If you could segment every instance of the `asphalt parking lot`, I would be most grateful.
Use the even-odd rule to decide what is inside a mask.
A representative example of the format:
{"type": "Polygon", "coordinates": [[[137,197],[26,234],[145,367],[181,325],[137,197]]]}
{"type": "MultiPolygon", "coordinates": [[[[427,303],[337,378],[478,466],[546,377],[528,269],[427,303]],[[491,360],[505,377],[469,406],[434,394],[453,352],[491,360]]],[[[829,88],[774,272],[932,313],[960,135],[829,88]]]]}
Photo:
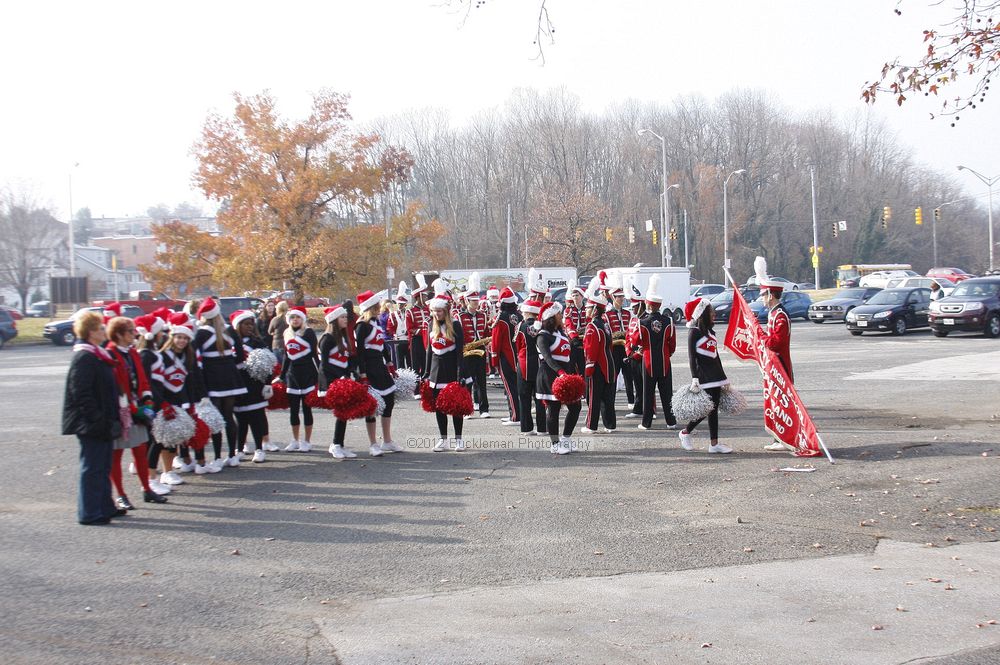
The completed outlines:
{"type": "MultiPolygon", "coordinates": [[[[696,452],[683,452],[673,432],[636,430],[619,393],[619,431],[581,439],[582,452],[555,458],[536,437],[523,438],[500,424],[502,396],[492,391],[493,419],[466,421],[467,453],[431,453],[425,443],[436,438],[433,419],[413,401],[397,407],[394,438],[411,449],[379,459],[367,458],[360,423],[351,423],[347,438],[360,458],[339,463],[324,452],[332,434],[332,416],[319,414],[312,453],[274,453],[263,465],[246,465],[188,481],[162,506],[145,505],[109,527],[83,528],[75,523],[76,441],[58,434],[67,348],[14,347],[0,352],[0,444],[3,454],[0,560],[5,571],[0,649],[7,663],[603,663],[1000,663],[1000,611],[997,530],[1000,526],[1000,341],[959,334],[938,340],[926,329],[903,336],[850,336],[842,325],[794,322],[792,347],[797,387],[838,464],[763,452],[768,439],[760,427],[759,371],[724,355],[725,368],[750,398],[747,414],[722,420],[722,438],[737,450],[733,456],[707,455],[705,434],[696,435],[696,452]],[[788,465],[815,472],[781,472],[788,465]]],[[[278,411],[269,417],[276,440],[288,438],[287,415],[278,411]]],[[[690,378],[683,351],[674,358],[675,383],[690,378]]],[[[128,476],[125,483],[139,497],[139,482],[128,476]]]]}

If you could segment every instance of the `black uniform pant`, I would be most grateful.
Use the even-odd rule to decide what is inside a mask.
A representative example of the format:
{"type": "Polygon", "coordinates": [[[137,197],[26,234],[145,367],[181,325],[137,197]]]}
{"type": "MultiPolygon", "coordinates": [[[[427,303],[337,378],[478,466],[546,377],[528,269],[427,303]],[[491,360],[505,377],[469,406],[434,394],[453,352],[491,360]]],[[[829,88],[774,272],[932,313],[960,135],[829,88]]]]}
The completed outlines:
{"type": "Polygon", "coordinates": [[[268,422],[265,408],[261,408],[250,411],[239,411],[235,413],[238,426],[238,445],[243,446],[247,441],[248,433],[252,434],[255,445],[255,450],[261,450],[263,439],[269,432],[268,422]]]}
{"type": "Polygon", "coordinates": [[[579,343],[571,343],[570,362],[571,368],[571,372],[583,376],[585,375],[586,362],[582,344],[582,338],[577,338],[581,340],[579,343]]]}
{"type": "Polygon", "coordinates": [[[472,354],[464,356],[463,361],[466,375],[472,379],[472,390],[474,403],[478,404],[480,413],[489,413],[489,401],[487,393],[487,360],[485,355],[472,354]]]}
{"type": "Polygon", "coordinates": [[[398,369],[411,368],[410,351],[410,346],[408,341],[400,341],[392,345],[394,359],[394,363],[398,369]]]}
{"type": "MultiPolygon", "coordinates": [[[[448,415],[436,410],[435,415],[438,427],[440,438],[444,439],[448,439],[448,415]]],[[[460,416],[452,416],[451,418],[455,436],[456,439],[461,439],[463,434],[464,417],[460,416]]],[[[433,391],[433,395],[435,402],[442,389],[436,387],[433,391]]]]}
{"type": "Polygon", "coordinates": [[[415,336],[410,341],[409,348],[411,367],[419,377],[425,373],[426,350],[421,337],[415,336]]]}
{"type": "Polygon", "coordinates": [[[635,402],[630,402],[633,406],[631,413],[642,416],[644,408],[644,368],[643,361],[630,358],[624,363],[623,368],[628,368],[628,372],[625,376],[626,386],[631,379],[634,390],[635,402]]]}
{"type": "MultiPolygon", "coordinates": [[[[708,419],[711,440],[718,440],[718,405],[721,397],[722,387],[721,387],[707,388],[705,391],[713,401],[713,408],[707,417],[708,419]]],[[[704,418],[689,422],[685,428],[686,433],[691,433],[704,419],[704,418]]]]}
{"type": "Polygon", "coordinates": [[[506,358],[502,354],[499,358],[499,369],[500,375],[508,401],[508,405],[511,421],[520,421],[520,408],[517,390],[517,373],[515,367],[507,362],[506,358]]]}
{"type": "MultiPolygon", "coordinates": [[[[391,418],[394,406],[396,392],[392,392],[382,396],[385,403],[385,407],[381,416],[381,418],[391,418]]],[[[376,415],[372,415],[365,417],[365,423],[376,422],[376,415]]]]}
{"type": "MultiPolygon", "coordinates": [[[[563,405],[557,401],[546,401],[547,413],[546,429],[548,430],[552,443],[557,443],[559,439],[559,414],[560,410],[563,405]]],[[[567,413],[562,433],[564,437],[569,437],[572,433],[578,421],[582,408],[580,401],[566,405],[567,413]]]]}
{"type": "Polygon", "coordinates": [[[301,395],[289,393],[287,395],[289,404],[290,414],[290,424],[298,427],[301,423],[299,413],[301,408],[304,423],[306,427],[312,427],[314,422],[312,408],[304,402],[306,395],[301,395]]]}
{"type": "Polygon", "coordinates": [[[339,419],[335,419],[335,424],[333,440],[333,444],[343,446],[345,441],[346,433],[347,421],[339,419]]]}
{"type": "Polygon", "coordinates": [[[547,431],[545,402],[535,397],[536,391],[536,383],[535,378],[523,379],[518,372],[518,388],[520,419],[520,432],[525,433],[531,432],[535,426],[534,420],[537,419],[537,430],[540,435],[547,431]],[[535,410],[535,418],[532,417],[532,409],[533,405],[535,410]]]}
{"type": "Polygon", "coordinates": [[[603,420],[605,428],[612,430],[616,428],[616,416],[614,408],[615,398],[615,381],[608,381],[604,376],[599,367],[595,367],[594,372],[588,379],[588,411],[586,421],[586,428],[596,430],[599,424],[599,420],[603,420]]]}
{"type": "MultiPolygon", "coordinates": [[[[211,397],[211,401],[221,413],[225,421],[225,434],[230,458],[236,455],[236,441],[238,430],[234,415],[235,396],[227,396],[225,397],[211,397]]],[[[223,433],[219,432],[211,435],[212,443],[216,459],[222,458],[222,443],[223,433]]]]}
{"type": "Polygon", "coordinates": [[[627,363],[624,363],[625,353],[624,346],[615,343],[612,347],[612,355],[614,367],[614,380],[612,383],[616,390],[618,374],[624,375],[624,382],[626,390],[627,402],[633,405],[635,400],[634,389],[631,378],[632,373],[627,363]]]}
{"type": "Polygon", "coordinates": [[[653,378],[643,364],[642,369],[642,402],[642,423],[644,427],[651,427],[654,415],[655,392],[659,392],[661,408],[667,425],[672,426],[677,423],[671,407],[672,392],[672,373],[668,371],[665,376],[653,378]]]}

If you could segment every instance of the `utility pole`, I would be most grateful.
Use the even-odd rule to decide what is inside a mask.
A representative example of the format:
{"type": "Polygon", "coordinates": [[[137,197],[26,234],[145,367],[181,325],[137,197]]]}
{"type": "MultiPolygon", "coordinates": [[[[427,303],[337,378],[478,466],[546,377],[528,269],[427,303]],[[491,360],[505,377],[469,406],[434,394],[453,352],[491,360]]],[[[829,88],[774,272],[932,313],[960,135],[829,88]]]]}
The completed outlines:
{"type": "Polygon", "coordinates": [[[687,209],[683,209],[684,235],[684,266],[686,269],[690,269],[690,265],[688,251],[688,213],[687,209]]]}
{"type": "Polygon", "coordinates": [[[815,178],[815,168],[810,165],[811,198],[812,202],[813,242],[813,251],[812,262],[814,269],[814,281],[816,289],[821,289],[820,280],[819,247],[818,236],[816,201],[815,178]]]}
{"type": "Polygon", "coordinates": [[[511,264],[511,227],[512,219],[511,215],[512,211],[511,204],[507,203],[507,208],[506,243],[506,268],[510,270],[511,264]]]}

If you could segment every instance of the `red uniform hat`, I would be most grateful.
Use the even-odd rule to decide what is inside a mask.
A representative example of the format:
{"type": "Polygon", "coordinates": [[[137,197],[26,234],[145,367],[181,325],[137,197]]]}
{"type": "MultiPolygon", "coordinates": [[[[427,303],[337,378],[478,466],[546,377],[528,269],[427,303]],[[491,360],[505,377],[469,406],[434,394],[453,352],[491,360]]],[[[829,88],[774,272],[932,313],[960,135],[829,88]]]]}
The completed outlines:
{"type": "Polygon", "coordinates": [[[170,317],[173,312],[169,308],[165,307],[162,307],[155,310],[151,314],[158,318],[165,323],[168,322],[170,317]]]}
{"type": "Polygon", "coordinates": [[[692,328],[697,326],[697,322],[705,310],[709,305],[709,300],[699,297],[686,303],[684,311],[687,322],[687,326],[692,328]]]}
{"type": "Polygon", "coordinates": [[[182,312],[175,312],[170,315],[169,320],[170,332],[173,334],[183,334],[193,339],[193,331],[190,324],[190,319],[186,313],[182,312]]]}
{"type": "Polygon", "coordinates": [[[238,310],[232,313],[230,317],[231,324],[234,329],[237,329],[242,321],[254,318],[254,313],[249,310],[238,310]]]}
{"type": "Polygon", "coordinates": [[[197,312],[197,318],[203,321],[207,321],[221,315],[221,309],[216,301],[211,297],[207,297],[201,304],[197,312]]]}
{"type": "Polygon", "coordinates": [[[500,291],[499,298],[500,303],[517,303],[517,298],[513,291],[510,287],[505,287],[500,291]]]}
{"type": "Polygon", "coordinates": [[[304,321],[308,321],[308,316],[306,308],[303,306],[291,306],[285,316],[287,322],[293,317],[301,317],[304,321]]]}
{"type": "Polygon", "coordinates": [[[536,316],[540,312],[543,305],[539,300],[530,299],[525,301],[521,304],[520,309],[522,312],[535,314],[536,316]]]}
{"type": "MultiPolygon", "coordinates": [[[[369,290],[357,295],[356,301],[358,305],[358,311],[363,312],[379,304],[382,300],[388,294],[384,291],[376,292],[369,290]]],[[[414,290],[415,295],[418,291],[414,290]]]]}
{"type": "Polygon", "coordinates": [[[556,301],[551,301],[546,303],[541,307],[539,315],[539,320],[544,321],[557,315],[563,311],[562,305],[556,301]]]}
{"type": "Polygon", "coordinates": [[[110,303],[105,304],[103,310],[103,316],[107,319],[122,316],[122,306],[120,302],[115,301],[110,303]]]}
{"type": "Polygon", "coordinates": [[[327,323],[332,323],[342,316],[346,315],[346,309],[340,305],[332,307],[328,307],[324,309],[324,318],[327,323]]]}

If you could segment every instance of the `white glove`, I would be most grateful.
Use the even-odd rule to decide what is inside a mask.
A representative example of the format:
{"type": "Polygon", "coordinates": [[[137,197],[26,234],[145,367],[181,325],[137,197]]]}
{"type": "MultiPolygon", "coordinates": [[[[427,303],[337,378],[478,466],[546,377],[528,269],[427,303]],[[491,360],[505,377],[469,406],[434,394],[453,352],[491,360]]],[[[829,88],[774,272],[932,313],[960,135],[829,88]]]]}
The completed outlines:
{"type": "Polygon", "coordinates": [[[695,378],[692,378],[690,389],[691,392],[697,392],[701,391],[699,379],[695,378]]]}
{"type": "Polygon", "coordinates": [[[264,385],[262,389],[262,397],[268,400],[272,398],[274,393],[273,388],[269,385],[264,385]]]}

